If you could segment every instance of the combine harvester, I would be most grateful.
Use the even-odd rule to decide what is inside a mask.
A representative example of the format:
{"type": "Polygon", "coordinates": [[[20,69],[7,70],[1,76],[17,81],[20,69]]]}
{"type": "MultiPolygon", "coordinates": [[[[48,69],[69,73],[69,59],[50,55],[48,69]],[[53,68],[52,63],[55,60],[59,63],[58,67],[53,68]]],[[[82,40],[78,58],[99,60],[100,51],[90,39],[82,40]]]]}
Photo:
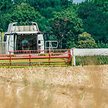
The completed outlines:
{"type": "MultiPolygon", "coordinates": [[[[43,33],[39,31],[39,29],[37,23],[33,22],[32,21],[30,25],[21,26],[17,25],[16,21],[15,23],[10,23],[8,27],[8,29],[4,36],[4,40],[1,44],[3,45],[1,46],[0,47],[1,52],[0,57],[0,66],[27,66],[43,65],[41,64],[45,65],[68,64],[71,62],[71,55],[70,50],[57,50],[57,49],[52,51],[50,48],[46,49],[45,48],[45,42],[43,33]]],[[[51,41],[50,42],[51,44],[51,41]]]]}

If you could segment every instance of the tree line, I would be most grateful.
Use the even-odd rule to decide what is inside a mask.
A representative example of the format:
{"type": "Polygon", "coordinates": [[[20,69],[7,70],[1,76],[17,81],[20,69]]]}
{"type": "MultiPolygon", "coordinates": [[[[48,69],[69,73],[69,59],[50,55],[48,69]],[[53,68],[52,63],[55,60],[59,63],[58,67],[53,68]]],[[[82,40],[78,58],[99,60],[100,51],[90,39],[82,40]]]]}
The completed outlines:
{"type": "Polygon", "coordinates": [[[13,22],[17,22],[22,25],[22,24],[26,24],[32,21],[38,23],[40,29],[45,35],[45,39],[48,40],[57,40],[59,44],[59,48],[70,48],[75,47],[86,48],[103,47],[101,48],[108,47],[108,0],[86,0],[83,2],[78,4],[74,4],[72,0],[0,0],[0,31],[4,33],[7,29],[9,23],[13,22]]]}

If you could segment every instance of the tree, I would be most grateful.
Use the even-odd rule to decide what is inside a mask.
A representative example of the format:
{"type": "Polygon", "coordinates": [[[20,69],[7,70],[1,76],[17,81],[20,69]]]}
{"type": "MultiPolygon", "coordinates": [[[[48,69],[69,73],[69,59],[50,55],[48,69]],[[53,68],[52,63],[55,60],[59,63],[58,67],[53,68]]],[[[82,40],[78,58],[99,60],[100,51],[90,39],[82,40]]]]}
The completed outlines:
{"type": "Polygon", "coordinates": [[[42,30],[43,28],[44,30],[44,27],[46,20],[42,15],[41,17],[41,14],[28,4],[24,3],[22,3],[18,5],[14,8],[13,9],[13,13],[12,11],[11,16],[10,20],[11,18],[10,22],[17,22],[21,24],[26,24],[30,22],[37,22],[42,30]]]}
{"type": "Polygon", "coordinates": [[[94,39],[93,39],[89,33],[85,32],[81,33],[83,34],[79,34],[78,39],[78,47],[81,48],[93,48],[97,47],[97,46],[94,39]]]}
{"type": "Polygon", "coordinates": [[[84,26],[84,30],[90,33],[96,41],[96,42],[100,42],[107,43],[108,41],[108,29],[107,31],[108,25],[108,3],[106,4],[107,3],[103,0],[102,0],[103,2],[104,3],[96,2],[98,3],[91,1],[87,1],[83,3],[82,2],[79,6],[78,12],[79,16],[83,21],[84,26]]]}
{"type": "Polygon", "coordinates": [[[88,0],[89,2],[93,2],[97,4],[99,4],[108,3],[108,0],[88,0]]]}
{"type": "Polygon", "coordinates": [[[51,22],[52,31],[57,38],[57,39],[59,43],[59,48],[66,48],[75,47],[73,46],[77,43],[78,35],[78,34],[82,33],[83,30],[82,25],[83,27],[82,22],[83,21],[79,18],[78,17],[76,12],[73,6],[70,7],[60,12],[55,12],[54,14],[54,18],[52,18],[50,22],[51,22]]]}
{"type": "Polygon", "coordinates": [[[60,1],[61,0],[27,0],[27,4],[28,3],[36,9],[40,10],[44,8],[44,9],[48,7],[55,7],[61,4],[60,1]]]}
{"type": "Polygon", "coordinates": [[[0,0],[0,12],[4,12],[9,10],[7,9],[9,9],[13,6],[12,1],[13,0],[0,0]]]}
{"type": "Polygon", "coordinates": [[[35,11],[35,9],[29,5],[25,3],[20,3],[22,4],[18,5],[14,8],[13,7],[13,12],[11,14],[11,20],[12,22],[16,21],[22,23],[20,22],[25,22],[23,23],[31,21],[35,19],[36,21],[36,19],[40,19],[41,18],[41,14],[40,16],[39,12],[35,11]]]}
{"type": "Polygon", "coordinates": [[[26,3],[28,1],[26,0],[14,0],[12,1],[16,4],[26,3]]]}
{"type": "Polygon", "coordinates": [[[49,26],[49,22],[48,20],[53,17],[53,12],[61,11],[63,7],[64,8],[65,8],[69,1],[67,0],[0,0],[0,29],[4,29],[2,30],[5,31],[7,30],[8,23],[16,21],[22,23],[26,23],[30,21],[34,21],[38,22],[39,26],[40,26],[41,30],[48,31],[50,27],[49,26]]]}
{"type": "Polygon", "coordinates": [[[44,17],[49,18],[53,17],[52,14],[54,11],[61,11],[62,8],[66,8],[69,7],[70,3],[71,5],[73,0],[27,0],[27,4],[28,3],[36,9],[42,14],[40,15],[46,16],[44,17]]]}
{"type": "Polygon", "coordinates": [[[9,12],[13,6],[13,4],[11,0],[0,0],[0,30],[1,30],[5,31],[7,27],[8,23],[6,22],[9,22],[9,15],[10,17],[9,12]]]}
{"type": "Polygon", "coordinates": [[[6,31],[8,26],[8,24],[9,24],[11,19],[10,18],[10,14],[8,13],[4,14],[3,13],[0,17],[0,29],[3,29],[1,30],[6,31]]]}

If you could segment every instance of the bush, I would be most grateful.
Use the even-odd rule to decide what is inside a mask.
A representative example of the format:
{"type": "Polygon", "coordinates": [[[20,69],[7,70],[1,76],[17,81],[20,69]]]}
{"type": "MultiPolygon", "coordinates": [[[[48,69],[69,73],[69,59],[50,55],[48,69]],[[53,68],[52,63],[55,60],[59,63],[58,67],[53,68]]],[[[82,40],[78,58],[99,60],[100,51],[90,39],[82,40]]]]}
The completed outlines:
{"type": "Polygon", "coordinates": [[[108,43],[104,44],[106,43],[98,42],[97,45],[98,48],[108,48],[108,43]]]}
{"type": "Polygon", "coordinates": [[[92,39],[94,38],[90,36],[92,35],[88,34],[90,33],[84,32],[78,36],[78,48],[96,48],[97,46],[94,39],[92,39]]]}

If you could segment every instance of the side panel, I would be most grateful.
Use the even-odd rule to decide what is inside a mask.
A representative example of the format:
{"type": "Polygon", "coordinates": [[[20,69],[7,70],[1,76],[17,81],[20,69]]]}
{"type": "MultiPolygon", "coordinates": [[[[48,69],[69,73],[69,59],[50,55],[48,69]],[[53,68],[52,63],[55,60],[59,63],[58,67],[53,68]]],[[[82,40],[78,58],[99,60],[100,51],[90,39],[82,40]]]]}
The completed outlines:
{"type": "Polygon", "coordinates": [[[37,47],[38,45],[38,50],[42,50],[40,51],[44,52],[44,41],[43,34],[38,34],[37,42],[38,40],[37,45],[38,43],[37,47]]]}
{"type": "Polygon", "coordinates": [[[9,54],[9,51],[12,51],[13,53],[14,49],[14,35],[7,35],[6,44],[6,54],[9,54]]]}
{"type": "Polygon", "coordinates": [[[6,44],[6,54],[9,54],[8,50],[9,42],[8,43],[9,39],[9,35],[7,35],[5,36],[6,40],[5,38],[6,44]]]}

